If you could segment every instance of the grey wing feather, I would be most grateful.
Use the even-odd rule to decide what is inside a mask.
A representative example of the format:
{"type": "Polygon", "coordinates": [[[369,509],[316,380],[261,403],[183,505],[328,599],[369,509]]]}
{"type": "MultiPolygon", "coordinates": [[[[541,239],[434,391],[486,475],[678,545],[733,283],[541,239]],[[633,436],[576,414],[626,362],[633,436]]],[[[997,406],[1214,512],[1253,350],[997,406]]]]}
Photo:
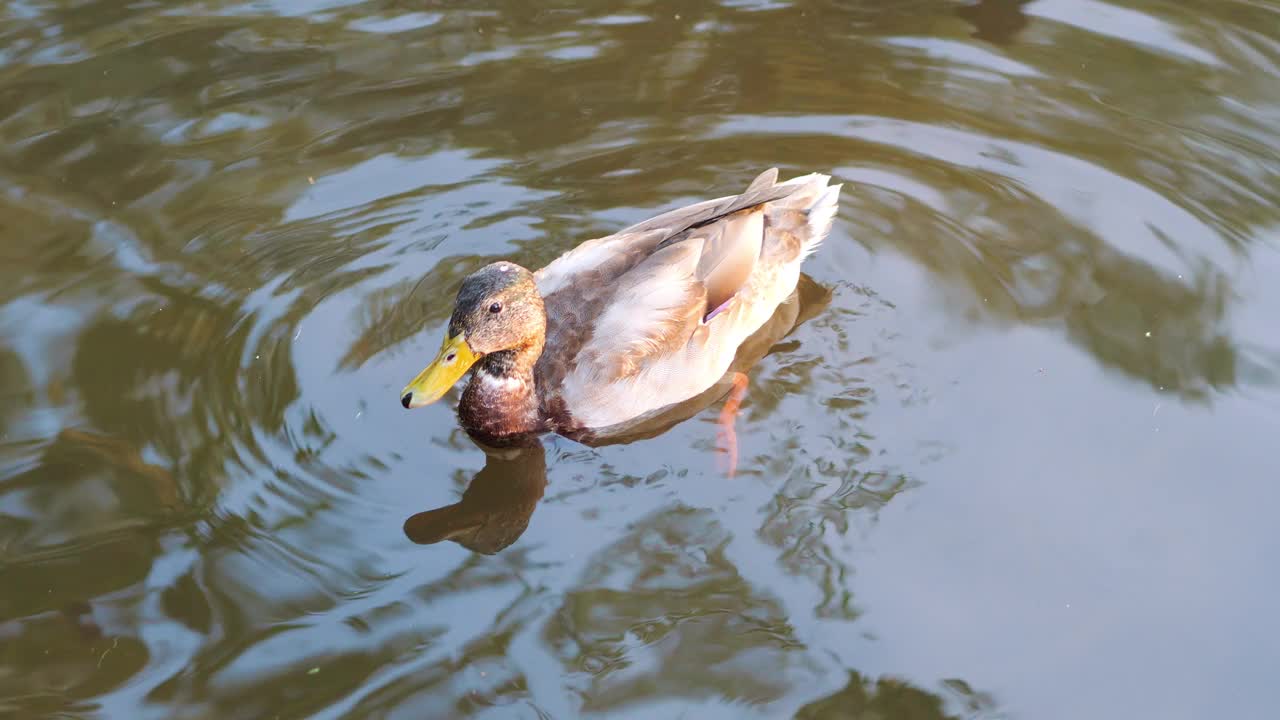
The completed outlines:
{"type": "Polygon", "coordinates": [[[670,236],[743,209],[782,198],[796,191],[794,181],[775,185],[778,174],[777,168],[772,168],[760,174],[742,194],[724,197],[697,203],[667,212],[624,229],[621,233],[640,232],[665,228],[670,236]]]}
{"type": "Polygon", "coordinates": [[[747,210],[707,227],[695,276],[706,287],[706,306],[704,313],[714,310],[738,292],[754,270],[760,258],[764,236],[764,214],[758,210],[747,210]]]}

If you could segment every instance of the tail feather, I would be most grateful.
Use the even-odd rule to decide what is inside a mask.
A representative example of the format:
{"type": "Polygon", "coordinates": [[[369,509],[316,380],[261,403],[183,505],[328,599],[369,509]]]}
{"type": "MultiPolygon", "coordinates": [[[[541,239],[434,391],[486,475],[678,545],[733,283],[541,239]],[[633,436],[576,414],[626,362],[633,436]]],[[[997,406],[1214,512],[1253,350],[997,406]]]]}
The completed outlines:
{"type": "Polygon", "coordinates": [[[789,186],[794,188],[790,193],[770,206],[769,213],[771,224],[783,231],[787,240],[777,249],[785,254],[798,251],[801,260],[815,252],[829,233],[837,210],[842,185],[828,185],[829,175],[814,173],[786,181],[778,186],[789,186]],[[782,248],[789,247],[794,249],[788,251],[782,248]]]}
{"type": "Polygon", "coordinates": [[[807,257],[817,250],[830,231],[837,211],[842,184],[837,184],[825,188],[815,202],[807,208],[808,225],[808,236],[804,241],[802,253],[807,257]]]}

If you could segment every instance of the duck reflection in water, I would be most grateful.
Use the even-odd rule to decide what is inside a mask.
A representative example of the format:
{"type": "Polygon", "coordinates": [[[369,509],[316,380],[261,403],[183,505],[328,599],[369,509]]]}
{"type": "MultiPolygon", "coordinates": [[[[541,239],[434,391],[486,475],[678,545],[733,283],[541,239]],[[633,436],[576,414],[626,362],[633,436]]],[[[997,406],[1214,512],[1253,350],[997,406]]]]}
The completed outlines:
{"type": "MultiPolygon", "coordinates": [[[[425,545],[449,540],[477,553],[494,554],[513,544],[526,530],[548,483],[545,453],[540,434],[528,434],[508,441],[501,448],[477,443],[486,454],[486,465],[475,475],[457,503],[413,514],[404,522],[404,533],[413,542],[425,545]]],[[[614,444],[624,444],[654,437],[712,405],[734,391],[734,378],[769,354],[783,338],[827,306],[831,298],[831,291],[802,274],[795,290],[764,325],[740,347],[730,371],[722,381],[700,395],[674,407],[623,435],[581,439],[585,444],[596,447],[614,444]]]]}
{"type": "Polygon", "coordinates": [[[493,554],[512,544],[527,528],[533,511],[543,495],[547,482],[545,453],[538,437],[529,437],[526,444],[503,448],[486,448],[486,464],[474,477],[457,503],[411,515],[404,523],[404,532],[409,539],[418,544],[434,544],[448,539],[476,553],[493,554]]]}
{"type": "Polygon", "coordinates": [[[1011,44],[1020,32],[1028,26],[1029,20],[1022,7],[1028,4],[1031,0],[980,0],[975,3],[956,8],[956,15],[970,23],[974,28],[972,36],[990,43],[1003,46],[1011,44]]]}

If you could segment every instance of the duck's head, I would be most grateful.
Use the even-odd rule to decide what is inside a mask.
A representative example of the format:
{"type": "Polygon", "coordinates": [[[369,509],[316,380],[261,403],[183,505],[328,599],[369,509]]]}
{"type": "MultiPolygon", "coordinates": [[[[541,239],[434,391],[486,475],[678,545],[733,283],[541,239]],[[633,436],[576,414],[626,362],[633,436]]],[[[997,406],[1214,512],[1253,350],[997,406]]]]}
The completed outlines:
{"type": "Polygon", "coordinates": [[[543,302],[530,271],[513,263],[503,261],[487,265],[467,276],[459,289],[445,339],[436,358],[403,389],[400,402],[407,410],[436,402],[474,365],[485,357],[534,349],[540,350],[545,337],[546,317],[543,302]]]}

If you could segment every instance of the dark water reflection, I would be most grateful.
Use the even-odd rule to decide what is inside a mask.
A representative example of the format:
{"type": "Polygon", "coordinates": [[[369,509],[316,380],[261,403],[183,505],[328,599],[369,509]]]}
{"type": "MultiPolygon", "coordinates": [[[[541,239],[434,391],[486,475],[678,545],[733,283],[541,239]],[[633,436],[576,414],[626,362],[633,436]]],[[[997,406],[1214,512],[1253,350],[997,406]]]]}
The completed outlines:
{"type": "Polygon", "coordinates": [[[416,543],[429,544],[451,540],[475,552],[493,554],[509,546],[526,530],[532,515],[545,491],[547,483],[545,454],[541,445],[530,448],[487,454],[485,467],[472,479],[458,502],[442,507],[415,513],[405,521],[404,529],[406,536],[416,543]]]}
{"type": "Polygon", "coordinates": [[[1280,632],[1269,600],[1277,591],[1274,475],[1280,302],[1280,13],[1266,3],[1061,0],[786,1],[404,4],[377,2],[19,2],[0,5],[0,714],[21,717],[575,717],[1268,717],[1280,632]],[[826,248],[807,265],[813,289],[758,352],[739,426],[740,474],[730,481],[715,471],[715,405],[638,442],[592,448],[553,438],[516,456],[490,457],[461,434],[445,408],[404,414],[395,393],[431,353],[461,277],[500,256],[536,267],[579,242],[686,201],[730,192],[775,164],[786,174],[824,170],[846,184],[841,213],[826,248]]]}

